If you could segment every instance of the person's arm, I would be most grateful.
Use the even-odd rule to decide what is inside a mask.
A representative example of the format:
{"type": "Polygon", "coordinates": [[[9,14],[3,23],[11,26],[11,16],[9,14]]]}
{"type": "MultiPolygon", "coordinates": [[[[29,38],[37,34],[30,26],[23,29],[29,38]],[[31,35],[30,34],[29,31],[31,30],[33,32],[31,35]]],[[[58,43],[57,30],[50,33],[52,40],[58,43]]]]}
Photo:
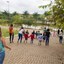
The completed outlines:
{"type": "Polygon", "coordinates": [[[12,49],[8,46],[7,46],[4,38],[2,38],[2,42],[5,48],[9,49],[10,50],[12,49]]]}
{"type": "Polygon", "coordinates": [[[27,37],[30,38],[32,36],[30,35],[27,37]]]}

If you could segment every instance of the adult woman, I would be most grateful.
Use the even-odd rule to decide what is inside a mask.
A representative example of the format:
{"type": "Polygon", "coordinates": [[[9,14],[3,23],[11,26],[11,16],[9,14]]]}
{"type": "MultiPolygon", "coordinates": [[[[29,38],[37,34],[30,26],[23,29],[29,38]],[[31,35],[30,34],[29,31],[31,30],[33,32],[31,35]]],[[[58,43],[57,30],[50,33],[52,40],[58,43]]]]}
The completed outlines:
{"type": "Polygon", "coordinates": [[[49,45],[49,40],[50,36],[51,32],[50,34],[50,29],[47,29],[46,34],[46,40],[45,45],[49,45]]]}
{"type": "Polygon", "coordinates": [[[11,24],[9,28],[9,32],[10,38],[10,43],[12,43],[14,39],[14,33],[13,28],[13,24],[11,24]]]}
{"type": "Polygon", "coordinates": [[[59,34],[59,43],[62,44],[63,38],[63,30],[61,30],[59,34]]]}
{"type": "Polygon", "coordinates": [[[4,64],[3,63],[5,56],[5,51],[4,47],[10,49],[11,51],[11,48],[7,46],[4,38],[2,38],[2,34],[1,29],[0,27],[0,64],[4,64]]]}
{"type": "Polygon", "coordinates": [[[24,29],[25,28],[21,27],[18,33],[18,40],[17,42],[18,44],[20,40],[20,44],[22,42],[22,38],[24,34],[24,29]]]}

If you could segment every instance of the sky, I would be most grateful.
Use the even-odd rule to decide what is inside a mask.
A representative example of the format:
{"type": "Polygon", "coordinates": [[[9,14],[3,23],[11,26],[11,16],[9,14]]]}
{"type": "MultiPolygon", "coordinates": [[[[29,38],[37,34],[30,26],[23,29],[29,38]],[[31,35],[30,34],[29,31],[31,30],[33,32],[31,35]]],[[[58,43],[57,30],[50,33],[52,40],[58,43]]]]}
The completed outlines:
{"type": "MultiPolygon", "coordinates": [[[[6,11],[10,10],[8,11],[11,12],[11,13],[16,11],[18,13],[24,13],[22,12],[27,11],[31,14],[37,12],[40,14],[42,14],[46,11],[50,9],[49,8],[45,9],[39,8],[39,6],[49,4],[50,2],[50,0],[4,0],[0,0],[0,10],[2,11],[6,10],[6,11]],[[9,1],[9,3],[7,2],[9,1]]],[[[53,1],[55,0],[51,0],[53,1]]]]}

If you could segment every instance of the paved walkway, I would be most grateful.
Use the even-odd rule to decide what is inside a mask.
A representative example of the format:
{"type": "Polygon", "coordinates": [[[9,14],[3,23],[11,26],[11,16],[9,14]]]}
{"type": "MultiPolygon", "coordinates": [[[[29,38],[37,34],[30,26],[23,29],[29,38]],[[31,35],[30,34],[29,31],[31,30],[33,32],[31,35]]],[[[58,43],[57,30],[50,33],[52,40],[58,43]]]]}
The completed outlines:
{"type": "Polygon", "coordinates": [[[10,52],[7,48],[6,51],[6,56],[4,62],[4,64],[64,64],[64,53],[63,46],[58,43],[58,39],[56,36],[55,38],[53,37],[50,38],[50,45],[49,46],[45,46],[45,42],[44,44],[43,41],[41,46],[38,46],[38,42],[35,38],[34,43],[35,44],[30,44],[30,39],[27,44],[23,43],[22,43],[18,45],[17,42],[17,37],[15,37],[15,43],[9,44],[9,43],[8,38],[7,41],[8,43],[7,43],[12,49],[10,52]]]}

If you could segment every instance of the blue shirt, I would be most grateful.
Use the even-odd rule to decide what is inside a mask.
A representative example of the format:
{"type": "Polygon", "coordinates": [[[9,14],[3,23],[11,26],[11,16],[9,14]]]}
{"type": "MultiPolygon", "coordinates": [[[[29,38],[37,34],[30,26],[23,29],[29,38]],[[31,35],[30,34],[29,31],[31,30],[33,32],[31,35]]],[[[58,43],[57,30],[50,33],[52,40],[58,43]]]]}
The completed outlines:
{"type": "Polygon", "coordinates": [[[38,35],[37,39],[38,37],[38,40],[43,40],[43,36],[42,35],[38,35]]]}
{"type": "Polygon", "coordinates": [[[3,51],[5,51],[4,46],[1,40],[0,43],[0,52],[3,51]]]}

